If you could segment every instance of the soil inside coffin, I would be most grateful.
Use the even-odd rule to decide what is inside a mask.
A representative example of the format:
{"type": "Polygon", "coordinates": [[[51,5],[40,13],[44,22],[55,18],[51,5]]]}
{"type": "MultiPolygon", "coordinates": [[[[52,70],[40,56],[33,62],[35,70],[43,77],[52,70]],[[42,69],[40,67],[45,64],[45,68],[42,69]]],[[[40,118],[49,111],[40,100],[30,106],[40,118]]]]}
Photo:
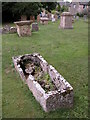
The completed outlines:
{"type": "Polygon", "coordinates": [[[32,77],[33,75],[35,79],[35,81],[37,81],[46,92],[50,91],[59,90],[57,88],[51,79],[48,73],[44,73],[44,72],[41,67],[39,63],[40,62],[35,62],[31,59],[29,58],[31,57],[27,57],[23,56],[22,58],[21,56],[21,59],[19,63],[18,63],[22,69],[26,78],[26,80],[31,73],[32,77]]]}

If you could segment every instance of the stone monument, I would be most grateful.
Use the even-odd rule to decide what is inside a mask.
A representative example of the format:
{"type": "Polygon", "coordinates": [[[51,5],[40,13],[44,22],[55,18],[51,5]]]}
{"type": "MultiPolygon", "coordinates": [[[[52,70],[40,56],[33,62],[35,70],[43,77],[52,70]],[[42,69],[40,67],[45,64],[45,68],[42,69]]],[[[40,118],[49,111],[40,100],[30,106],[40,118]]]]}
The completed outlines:
{"type": "Polygon", "coordinates": [[[39,29],[38,24],[36,23],[32,23],[32,31],[38,31],[39,29]]]}
{"type": "Polygon", "coordinates": [[[67,108],[69,109],[73,107],[73,97],[74,95],[73,88],[64,78],[52,65],[48,64],[48,63],[41,55],[37,53],[32,53],[34,54],[29,54],[16,56],[12,57],[15,68],[18,72],[21,78],[29,88],[35,98],[40,104],[45,112],[47,112],[62,108],[67,108]],[[47,75],[49,79],[47,81],[46,76],[44,80],[43,78],[46,74],[47,75]]]}
{"type": "Polygon", "coordinates": [[[23,21],[13,22],[15,23],[17,28],[17,32],[19,36],[31,36],[31,34],[30,25],[31,25],[33,21],[31,20],[29,21],[23,21]]]}
{"type": "Polygon", "coordinates": [[[49,20],[47,17],[41,17],[40,19],[40,23],[44,25],[47,25],[49,20]]]}
{"type": "Polygon", "coordinates": [[[35,22],[35,17],[34,16],[30,16],[30,20],[34,20],[32,21],[35,22]]]}
{"type": "Polygon", "coordinates": [[[37,17],[37,22],[41,21],[40,20],[40,13],[37,17]]]}
{"type": "Polygon", "coordinates": [[[71,16],[70,12],[63,12],[61,15],[61,17],[60,28],[67,29],[72,29],[73,28],[72,25],[72,14],[71,16]]]}

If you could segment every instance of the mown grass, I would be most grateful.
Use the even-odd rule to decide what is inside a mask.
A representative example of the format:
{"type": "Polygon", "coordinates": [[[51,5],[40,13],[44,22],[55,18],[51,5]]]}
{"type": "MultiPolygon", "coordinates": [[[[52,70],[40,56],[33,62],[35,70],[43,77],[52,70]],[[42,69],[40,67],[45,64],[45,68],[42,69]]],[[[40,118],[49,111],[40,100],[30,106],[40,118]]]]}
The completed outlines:
{"type": "Polygon", "coordinates": [[[69,30],[64,30],[58,29],[59,25],[59,20],[55,23],[51,23],[51,21],[48,25],[44,26],[39,24],[39,26],[40,30],[37,32],[33,32],[31,37],[20,37],[19,38],[17,34],[4,34],[2,37],[2,51],[3,55],[2,62],[2,69],[3,95],[2,100],[3,104],[2,106],[3,114],[3,118],[87,118],[88,116],[88,23],[87,24],[84,20],[75,21],[73,25],[75,29],[69,30]],[[29,53],[34,53],[32,52],[37,52],[41,54],[48,62],[50,64],[52,64],[73,87],[74,89],[74,105],[72,109],[59,109],[55,111],[47,113],[44,112],[42,108],[39,104],[35,99],[30,91],[27,86],[22,81],[20,77],[16,71],[15,71],[12,60],[12,56],[21,55],[29,53]]]}

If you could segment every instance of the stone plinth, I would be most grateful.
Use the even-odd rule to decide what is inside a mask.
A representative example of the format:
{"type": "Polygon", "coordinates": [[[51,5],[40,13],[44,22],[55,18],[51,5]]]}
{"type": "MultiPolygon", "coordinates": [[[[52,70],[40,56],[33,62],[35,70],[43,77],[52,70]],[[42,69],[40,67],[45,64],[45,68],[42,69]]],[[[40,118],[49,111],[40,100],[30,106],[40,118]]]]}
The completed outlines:
{"type": "MultiPolygon", "coordinates": [[[[28,54],[21,56],[13,57],[12,60],[13,58],[14,65],[16,69],[20,75],[23,81],[25,81],[25,82],[36,99],[40,104],[44,110],[45,111],[47,112],[58,109],[59,108],[69,108],[73,106],[73,89],[71,85],[65,80],[61,74],[57,72],[57,71],[53,66],[48,64],[46,60],[44,60],[44,59],[41,55],[37,53],[32,53],[34,54],[28,54]],[[24,68],[26,67],[22,65],[25,65],[24,61],[30,61],[28,60],[32,61],[31,65],[34,64],[36,64],[41,67],[42,71],[46,73],[44,74],[48,73],[50,77],[50,81],[55,85],[57,89],[56,90],[52,90],[47,92],[45,90],[39,83],[34,76],[34,75],[33,71],[31,74],[31,71],[26,74],[25,73],[26,70],[24,68]]],[[[43,80],[43,77],[41,81],[46,81],[45,80],[45,79],[43,80]]],[[[33,69],[28,68],[31,70],[33,69]]]]}
{"type": "Polygon", "coordinates": [[[48,24],[48,20],[50,20],[46,17],[41,17],[40,19],[40,23],[44,25],[47,25],[48,24]]]}
{"type": "Polygon", "coordinates": [[[31,33],[30,26],[33,21],[20,21],[16,22],[13,23],[15,23],[17,28],[17,32],[19,36],[31,36],[31,33]]]}
{"type": "Polygon", "coordinates": [[[32,23],[32,31],[38,31],[39,29],[38,24],[36,23],[32,23]]]}
{"type": "Polygon", "coordinates": [[[71,16],[70,12],[63,12],[61,15],[60,28],[67,29],[72,29],[73,28],[72,25],[72,14],[71,16]]]}

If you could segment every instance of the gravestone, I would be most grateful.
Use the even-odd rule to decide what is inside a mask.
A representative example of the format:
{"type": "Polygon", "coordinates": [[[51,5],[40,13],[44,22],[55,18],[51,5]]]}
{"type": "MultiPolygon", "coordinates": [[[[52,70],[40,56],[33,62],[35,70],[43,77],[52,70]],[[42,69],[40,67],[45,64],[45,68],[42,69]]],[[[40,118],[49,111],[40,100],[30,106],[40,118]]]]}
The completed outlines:
{"type": "Polygon", "coordinates": [[[55,22],[55,17],[52,13],[52,22],[55,22]]]}
{"type": "Polygon", "coordinates": [[[52,20],[52,14],[50,13],[48,13],[47,16],[49,20],[52,20]]]}
{"type": "Polygon", "coordinates": [[[30,16],[30,21],[31,19],[34,23],[35,21],[35,17],[34,16],[30,16]]]}
{"type": "Polygon", "coordinates": [[[79,20],[79,16],[76,16],[76,20],[79,20]]]}
{"type": "Polygon", "coordinates": [[[50,20],[46,17],[41,17],[40,19],[40,23],[43,25],[47,25],[48,24],[48,20],[50,20]]]}
{"type": "Polygon", "coordinates": [[[87,19],[87,15],[83,15],[85,16],[83,17],[85,22],[87,19]]]}
{"type": "Polygon", "coordinates": [[[16,33],[17,32],[17,28],[15,27],[10,27],[10,29],[9,33],[16,33]]]}
{"type": "Polygon", "coordinates": [[[27,16],[26,15],[22,15],[21,17],[21,21],[26,21],[27,20],[27,16]]]}
{"type": "Polygon", "coordinates": [[[58,17],[55,13],[54,15],[56,22],[58,18],[58,17]]]}
{"type": "Polygon", "coordinates": [[[73,28],[72,25],[72,14],[71,16],[70,12],[63,12],[61,15],[61,17],[60,28],[67,29],[72,29],[73,28]]]}
{"type": "Polygon", "coordinates": [[[15,23],[17,28],[17,32],[19,36],[31,36],[31,34],[30,25],[31,25],[33,21],[31,20],[29,21],[23,21],[13,22],[15,23]]]}
{"type": "Polygon", "coordinates": [[[10,30],[10,26],[8,25],[4,25],[6,26],[2,28],[2,34],[4,34],[9,33],[10,30]]]}
{"type": "Polygon", "coordinates": [[[42,13],[41,11],[42,17],[45,17],[46,16],[45,11],[44,9],[42,13]]]}
{"type": "Polygon", "coordinates": [[[37,22],[40,22],[40,13],[37,17],[37,22]]]}
{"type": "Polygon", "coordinates": [[[11,33],[16,33],[17,32],[17,28],[15,27],[11,27],[8,25],[4,26],[6,27],[0,28],[0,34],[4,34],[11,33]]]}
{"type": "Polygon", "coordinates": [[[32,23],[32,31],[38,31],[39,29],[38,24],[36,23],[32,23]]]}

